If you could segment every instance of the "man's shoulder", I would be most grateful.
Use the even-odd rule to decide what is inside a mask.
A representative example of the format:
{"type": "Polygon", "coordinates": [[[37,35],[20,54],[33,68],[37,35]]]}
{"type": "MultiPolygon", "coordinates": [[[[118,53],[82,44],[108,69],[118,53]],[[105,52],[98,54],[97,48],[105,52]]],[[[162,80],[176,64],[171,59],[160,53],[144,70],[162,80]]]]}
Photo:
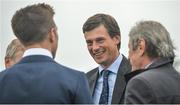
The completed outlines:
{"type": "MultiPolygon", "coordinates": [[[[8,69],[4,70],[2,74],[22,74],[23,76],[23,73],[27,73],[31,72],[33,74],[41,73],[45,74],[56,74],[56,76],[60,76],[65,75],[62,77],[66,76],[66,75],[71,77],[72,79],[73,77],[77,78],[82,77],[80,76],[85,75],[84,73],[80,71],[63,65],[58,63],[52,59],[47,57],[48,60],[44,61],[39,60],[35,61],[35,59],[33,62],[27,61],[21,61],[21,62],[16,64],[12,67],[8,69]],[[7,73],[5,72],[8,71],[7,73]]],[[[50,76],[52,75],[48,75],[50,76]]]]}
{"type": "Polygon", "coordinates": [[[78,70],[65,66],[61,64],[57,63],[57,64],[59,68],[60,69],[64,70],[66,72],[70,73],[70,72],[74,74],[84,74],[84,73],[78,70]]]}
{"type": "Polygon", "coordinates": [[[129,62],[128,58],[123,55],[121,56],[123,56],[121,64],[122,63],[124,65],[131,67],[130,60],[129,62]]]}
{"type": "Polygon", "coordinates": [[[123,73],[121,74],[126,74],[131,72],[131,69],[132,67],[129,60],[123,55],[123,57],[120,65],[119,68],[120,71],[119,72],[123,73]]]}
{"type": "Polygon", "coordinates": [[[87,77],[91,77],[91,76],[96,74],[98,71],[98,67],[95,68],[86,73],[87,77]]]}
{"type": "Polygon", "coordinates": [[[165,80],[168,75],[163,75],[167,73],[163,73],[162,71],[158,71],[160,70],[156,68],[155,69],[151,69],[143,71],[140,73],[134,76],[130,81],[135,81],[133,82],[138,81],[139,81],[143,82],[147,84],[148,83],[152,83],[150,84],[154,83],[153,84],[155,83],[162,80],[163,77],[165,80]],[[154,82],[155,80],[156,82],[154,82]],[[162,78],[159,78],[160,77],[162,78]]]}

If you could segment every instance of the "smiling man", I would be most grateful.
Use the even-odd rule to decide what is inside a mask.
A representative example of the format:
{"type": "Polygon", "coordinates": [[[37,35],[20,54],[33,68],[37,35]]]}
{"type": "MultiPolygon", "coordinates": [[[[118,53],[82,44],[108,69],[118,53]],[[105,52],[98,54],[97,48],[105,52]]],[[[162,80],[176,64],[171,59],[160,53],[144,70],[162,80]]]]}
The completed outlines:
{"type": "Polygon", "coordinates": [[[89,52],[93,58],[99,65],[100,66],[96,68],[87,73],[87,75],[94,103],[97,104],[116,104],[123,103],[123,94],[126,84],[124,77],[125,74],[130,72],[131,70],[131,66],[129,62],[126,57],[122,55],[119,51],[121,42],[120,30],[118,25],[116,21],[112,16],[105,14],[97,14],[87,19],[83,26],[83,31],[86,41],[89,52]]]}

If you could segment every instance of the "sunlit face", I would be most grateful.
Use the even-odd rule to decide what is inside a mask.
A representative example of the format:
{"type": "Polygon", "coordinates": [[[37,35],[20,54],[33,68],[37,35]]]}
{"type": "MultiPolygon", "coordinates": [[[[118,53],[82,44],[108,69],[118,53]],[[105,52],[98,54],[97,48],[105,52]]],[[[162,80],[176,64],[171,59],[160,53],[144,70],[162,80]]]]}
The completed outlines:
{"type": "Polygon", "coordinates": [[[136,70],[141,68],[141,56],[140,58],[138,49],[134,50],[133,49],[131,43],[130,45],[130,41],[128,45],[129,51],[129,59],[132,66],[132,70],[136,70]]]}
{"type": "Polygon", "coordinates": [[[112,38],[110,37],[109,33],[108,33],[106,28],[102,25],[100,25],[100,26],[90,31],[86,32],[85,33],[85,37],[87,45],[89,52],[95,61],[99,64],[105,67],[105,68],[111,65],[117,57],[119,53],[117,46],[117,45],[120,41],[120,37],[118,35],[112,38]]]}

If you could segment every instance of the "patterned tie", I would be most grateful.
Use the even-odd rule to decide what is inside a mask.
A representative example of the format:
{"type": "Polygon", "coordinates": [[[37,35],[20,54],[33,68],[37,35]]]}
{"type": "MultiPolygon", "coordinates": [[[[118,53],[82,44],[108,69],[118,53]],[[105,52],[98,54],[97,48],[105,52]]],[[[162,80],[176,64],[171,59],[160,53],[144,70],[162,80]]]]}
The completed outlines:
{"type": "Polygon", "coordinates": [[[99,102],[99,104],[108,104],[109,88],[108,81],[108,76],[110,71],[108,70],[104,70],[103,73],[104,71],[103,78],[103,87],[101,95],[99,102]]]}

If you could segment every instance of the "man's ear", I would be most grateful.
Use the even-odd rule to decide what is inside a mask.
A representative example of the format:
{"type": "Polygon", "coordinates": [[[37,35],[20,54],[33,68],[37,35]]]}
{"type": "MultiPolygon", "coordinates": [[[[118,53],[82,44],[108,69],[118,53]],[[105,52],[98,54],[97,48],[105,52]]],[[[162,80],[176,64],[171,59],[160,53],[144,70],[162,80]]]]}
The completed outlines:
{"type": "Polygon", "coordinates": [[[56,39],[56,29],[55,28],[51,28],[49,34],[49,39],[52,44],[56,39]]]}
{"type": "Polygon", "coordinates": [[[113,39],[116,44],[116,45],[120,43],[121,37],[118,35],[117,35],[113,37],[113,39]]]}
{"type": "Polygon", "coordinates": [[[5,67],[8,68],[11,66],[11,61],[9,57],[6,57],[5,60],[5,67]]]}
{"type": "Polygon", "coordinates": [[[140,40],[139,38],[138,45],[138,51],[140,56],[143,56],[145,52],[146,49],[144,48],[146,48],[145,45],[146,47],[145,40],[141,38],[140,40]]]}

